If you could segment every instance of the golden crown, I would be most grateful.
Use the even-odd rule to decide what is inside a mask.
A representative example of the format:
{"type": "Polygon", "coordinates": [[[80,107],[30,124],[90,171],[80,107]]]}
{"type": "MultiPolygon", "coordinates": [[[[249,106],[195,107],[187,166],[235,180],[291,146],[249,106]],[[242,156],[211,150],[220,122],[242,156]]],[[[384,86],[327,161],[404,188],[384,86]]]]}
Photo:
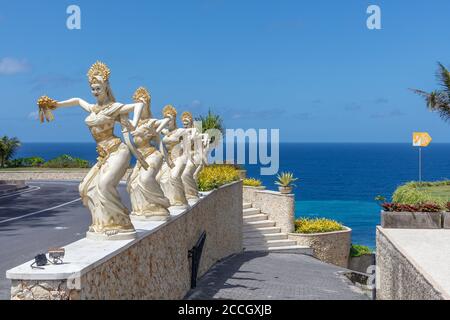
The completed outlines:
{"type": "Polygon", "coordinates": [[[191,122],[193,121],[193,117],[191,113],[187,111],[186,111],[182,113],[181,119],[184,120],[185,118],[189,119],[190,123],[191,122]]]}
{"type": "Polygon", "coordinates": [[[163,111],[162,112],[164,117],[166,117],[170,115],[173,115],[171,116],[175,117],[177,116],[177,112],[175,108],[171,105],[166,105],[163,109],[163,111]]]}
{"type": "Polygon", "coordinates": [[[88,71],[87,75],[90,83],[95,83],[99,81],[96,77],[101,77],[103,82],[109,81],[109,77],[111,72],[107,65],[102,62],[98,61],[92,65],[88,71]]]}
{"type": "Polygon", "coordinates": [[[141,102],[141,99],[144,99],[147,105],[149,105],[151,100],[151,98],[150,94],[147,89],[143,87],[139,87],[135,92],[133,96],[134,103],[135,102],[141,102]]]}

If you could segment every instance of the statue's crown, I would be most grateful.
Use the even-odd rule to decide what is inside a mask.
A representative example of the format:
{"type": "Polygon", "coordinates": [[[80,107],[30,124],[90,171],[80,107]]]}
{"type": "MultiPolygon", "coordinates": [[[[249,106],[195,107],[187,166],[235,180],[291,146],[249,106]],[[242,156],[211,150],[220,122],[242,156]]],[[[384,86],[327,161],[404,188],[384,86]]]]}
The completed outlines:
{"type": "Polygon", "coordinates": [[[162,112],[164,117],[166,117],[170,115],[173,115],[171,116],[176,117],[177,113],[176,109],[171,105],[166,105],[163,109],[163,111],[162,112]]]}
{"type": "Polygon", "coordinates": [[[91,84],[99,81],[98,77],[101,77],[102,81],[105,82],[109,80],[109,77],[111,72],[107,65],[102,62],[98,61],[97,60],[90,68],[87,73],[88,79],[91,84]]]}
{"type": "Polygon", "coordinates": [[[193,117],[191,113],[187,111],[185,111],[184,113],[183,111],[181,118],[182,120],[186,118],[189,119],[190,123],[191,122],[193,121],[193,117]]]}
{"type": "Polygon", "coordinates": [[[151,98],[150,94],[147,89],[143,87],[139,87],[135,92],[133,95],[133,98],[134,102],[141,102],[139,101],[143,98],[146,102],[148,105],[150,102],[151,98]]]}

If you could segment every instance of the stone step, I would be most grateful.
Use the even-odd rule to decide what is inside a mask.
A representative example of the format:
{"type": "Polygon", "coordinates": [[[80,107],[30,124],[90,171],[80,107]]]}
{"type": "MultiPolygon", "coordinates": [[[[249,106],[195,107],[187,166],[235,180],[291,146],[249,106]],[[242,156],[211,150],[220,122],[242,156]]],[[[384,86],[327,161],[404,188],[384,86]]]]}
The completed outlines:
{"type": "Polygon", "coordinates": [[[254,214],[256,215],[252,215],[244,216],[243,219],[244,223],[259,221],[268,220],[268,216],[264,214],[254,214]]]}
{"type": "Polygon", "coordinates": [[[250,203],[243,203],[243,209],[247,209],[252,208],[252,204],[250,203]]]}
{"type": "Polygon", "coordinates": [[[304,246],[295,245],[291,246],[271,247],[261,246],[257,245],[255,246],[251,246],[245,247],[244,251],[257,251],[272,252],[287,253],[302,254],[309,255],[313,256],[313,252],[311,248],[304,246]]]}
{"type": "Polygon", "coordinates": [[[282,246],[286,246],[297,245],[296,241],[292,241],[287,239],[288,238],[283,238],[267,239],[263,237],[259,237],[261,238],[249,238],[243,239],[243,243],[244,247],[246,246],[250,246],[259,245],[268,247],[273,246],[277,246],[275,247],[282,246]]]}
{"type": "Polygon", "coordinates": [[[284,239],[278,240],[274,240],[254,239],[250,239],[252,240],[247,240],[243,241],[243,243],[244,247],[251,246],[251,247],[255,246],[266,247],[264,248],[275,247],[293,246],[298,244],[295,240],[284,239]]]}
{"type": "Polygon", "coordinates": [[[249,208],[247,209],[243,209],[243,215],[244,217],[250,215],[258,214],[261,213],[260,209],[254,208],[249,208]]]}
{"type": "Polygon", "coordinates": [[[276,223],[274,221],[270,220],[265,220],[250,222],[248,222],[244,220],[243,227],[243,231],[245,232],[254,230],[258,228],[273,227],[274,227],[276,223]]]}
{"type": "Polygon", "coordinates": [[[271,226],[273,227],[266,227],[256,228],[254,227],[247,229],[244,228],[243,232],[244,236],[258,235],[256,236],[258,236],[266,234],[271,234],[280,233],[281,231],[282,230],[278,227],[277,227],[271,226]]]}
{"type": "Polygon", "coordinates": [[[245,233],[243,234],[243,238],[244,242],[246,240],[261,239],[265,241],[270,240],[278,240],[287,239],[287,235],[288,234],[279,232],[277,233],[272,233],[262,234],[255,232],[248,232],[250,233],[245,233]]]}

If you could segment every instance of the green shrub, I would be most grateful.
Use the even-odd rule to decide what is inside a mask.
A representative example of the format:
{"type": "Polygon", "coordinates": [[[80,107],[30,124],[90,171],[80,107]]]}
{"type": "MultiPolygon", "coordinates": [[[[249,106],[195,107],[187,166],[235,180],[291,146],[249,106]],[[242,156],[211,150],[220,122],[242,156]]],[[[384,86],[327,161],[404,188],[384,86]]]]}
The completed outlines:
{"type": "Polygon", "coordinates": [[[90,168],[89,161],[74,157],[72,157],[69,155],[62,155],[58,157],[48,161],[43,164],[43,167],[50,168],[90,168]]]}
{"type": "Polygon", "coordinates": [[[350,250],[350,256],[353,257],[359,257],[363,255],[370,254],[372,254],[372,250],[367,246],[352,244],[350,250]]]}
{"type": "Polygon", "coordinates": [[[243,180],[243,185],[245,186],[256,187],[260,187],[262,184],[263,183],[259,180],[254,178],[247,178],[243,180]]]}
{"type": "Polygon", "coordinates": [[[217,164],[204,167],[199,174],[198,181],[198,187],[200,191],[209,191],[231,182],[239,180],[239,173],[237,169],[232,165],[220,164],[217,164]]]}
{"type": "Polygon", "coordinates": [[[317,218],[313,219],[307,218],[300,218],[295,221],[295,232],[298,233],[310,234],[313,233],[323,233],[344,230],[344,226],[338,222],[333,220],[322,218],[317,218]]]}
{"type": "Polygon", "coordinates": [[[38,167],[43,165],[45,161],[43,158],[39,157],[29,157],[25,158],[19,158],[10,160],[5,163],[9,167],[16,167],[14,168],[23,167],[38,167]]]}
{"type": "Polygon", "coordinates": [[[435,204],[443,208],[446,206],[446,201],[432,195],[427,191],[420,187],[434,187],[444,185],[449,182],[431,182],[425,183],[415,182],[411,182],[397,188],[392,197],[392,202],[400,204],[418,205],[429,204],[435,204]]]}

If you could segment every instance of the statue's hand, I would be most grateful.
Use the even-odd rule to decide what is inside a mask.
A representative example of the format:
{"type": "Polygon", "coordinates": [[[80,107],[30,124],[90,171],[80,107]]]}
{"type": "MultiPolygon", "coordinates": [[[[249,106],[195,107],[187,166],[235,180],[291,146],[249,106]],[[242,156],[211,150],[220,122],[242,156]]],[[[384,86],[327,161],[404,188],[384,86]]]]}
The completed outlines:
{"type": "Polygon", "coordinates": [[[39,117],[41,122],[44,122],[44,120],[51,121],[54,119],[53,114],[52,116],[51,110],[55,110],[57,107],[58,103],[56,100],[52,99],[47,96],[42,96],[38,99],[37,103],[39,108],[39,117]]]}

